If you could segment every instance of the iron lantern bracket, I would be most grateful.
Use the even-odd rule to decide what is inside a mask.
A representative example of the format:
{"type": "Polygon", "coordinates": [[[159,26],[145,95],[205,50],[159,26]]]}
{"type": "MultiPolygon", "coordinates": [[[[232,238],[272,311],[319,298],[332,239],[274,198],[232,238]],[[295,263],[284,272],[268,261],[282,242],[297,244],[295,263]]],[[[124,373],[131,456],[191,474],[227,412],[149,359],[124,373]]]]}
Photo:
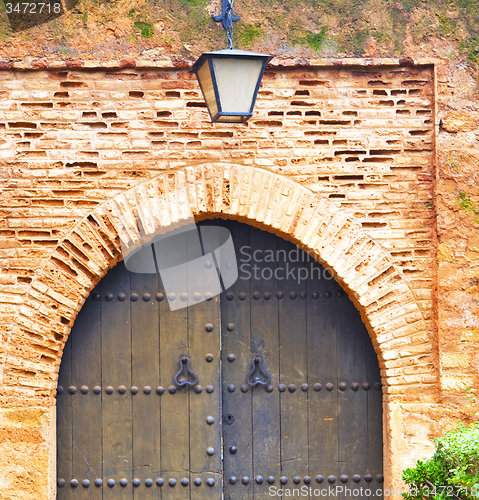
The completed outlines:
{"type": "Polygon", "coordinates": [[[227,31],[227,35],[229,47],[227,48],[232,49],[233,41],[233,22],[235,22],[239,19],[240,15],[234,16],[234,7],[233,9],[234,0],[223,0],[222,7],[222,14],[218,16],[212,15],[213,20],[217,22],[222,22],[223,28],[227,31]]]}

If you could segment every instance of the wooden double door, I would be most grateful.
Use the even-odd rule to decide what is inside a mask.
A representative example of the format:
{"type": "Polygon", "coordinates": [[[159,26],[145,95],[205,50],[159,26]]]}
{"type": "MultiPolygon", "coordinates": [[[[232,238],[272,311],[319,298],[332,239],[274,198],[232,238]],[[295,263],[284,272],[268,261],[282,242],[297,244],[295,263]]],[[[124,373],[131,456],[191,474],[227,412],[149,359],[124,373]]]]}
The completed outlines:
{"type": "Polygon", "coordinates": [[[232,234],[238,266],[238,280],[227,291],[191,306],[171,311],[159,274],[129,273],[122,262],[108,272],[90,295],[79,314],[63,353],[57,392],[57,482],[59,499],[222,499],[311,498],[382,498],[382,432],[381,387],[377,358],[360,316],[345,293],[316,261],[289,242],[239,222],[214,220],[201,223],[226,227],[232,234]]]}

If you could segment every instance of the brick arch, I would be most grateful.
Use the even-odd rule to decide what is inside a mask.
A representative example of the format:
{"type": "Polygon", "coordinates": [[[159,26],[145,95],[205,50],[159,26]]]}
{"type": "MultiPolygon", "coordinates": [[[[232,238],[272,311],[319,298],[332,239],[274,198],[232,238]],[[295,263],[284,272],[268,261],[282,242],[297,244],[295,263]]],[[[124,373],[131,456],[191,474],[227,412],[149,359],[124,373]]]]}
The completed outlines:
{"type": "Polygon", "coordinates": [[[43,380],[43,387],[53,394],[62,349],[76,315],[95,284],[122,258],[120,240],[132,245],[141,245],[158,231],[165,231],[174,223],[185,219],[191,211],[196,218],[228,217],[253,224],[299,244],[306,250],[314,254],[322,264],[333,270],[335,277],[355,303],[368,329],[379,359],[386,393],[402,395],[433,391],[436,378],[431,334],[400,269],[394,264],[390,254],[374,241],[344,209],[292,181],[261,169],[229,164],[207,164],[162,174],[151,180],[146,181],[100,205],[76,225],[37,272],[18,318],[20,328],[48,340],[50,348],[40,347],[38,342],[31,341],[29,348],[37,352],[37,361],[29,364],[43,380]],[[166,211],[162,201],[169,197],[171,210],[166,211]]]}

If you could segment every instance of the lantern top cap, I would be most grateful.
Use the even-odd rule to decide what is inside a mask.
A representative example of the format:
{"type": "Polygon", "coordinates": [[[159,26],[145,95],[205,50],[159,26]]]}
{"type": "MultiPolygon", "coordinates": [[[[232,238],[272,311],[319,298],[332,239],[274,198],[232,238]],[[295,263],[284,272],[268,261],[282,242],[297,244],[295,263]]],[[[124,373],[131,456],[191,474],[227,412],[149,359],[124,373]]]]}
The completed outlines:
{"type": "Polygon", "coordinates": [[[274,57],[273,55],[265,54],[233,49],[224,49],[219,51],[207,52],[203,53],[197,60],[192,67],[191,71],[196,72],[203,63],[209,56],[230,57],[260,58],[265,58],[267,63],[274,57]]]}

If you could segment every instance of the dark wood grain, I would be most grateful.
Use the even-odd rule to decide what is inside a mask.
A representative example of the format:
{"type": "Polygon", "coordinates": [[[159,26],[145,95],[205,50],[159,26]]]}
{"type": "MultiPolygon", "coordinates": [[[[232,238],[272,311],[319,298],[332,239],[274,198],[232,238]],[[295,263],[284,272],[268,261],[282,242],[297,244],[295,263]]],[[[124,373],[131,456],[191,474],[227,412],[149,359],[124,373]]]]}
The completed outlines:
{"type": "Polygon", "coordinates": [[[125,272],[123,262],[114,267],[102,280],[101,297],[102,370],[103,403],[102,408],[103,454],[103,462],[104,484],[110,479],[116,480],[116,484],[113,488],[103,485],[103,499],[128,500],[132,498],[131,482],[132,478],[132,412],[130,388],[131,384],[131,321],[129,304],[130,276],[125,272]],[[117,297],[119,293],[125,293],[127,298],[124,302],[119,301],[117,297]],[[121,487],[118,483],[123,478],[128,481],[129,486],[121,487]],[[106,394],[106,386],[113,386],[114,392],[110,395],[106,394]],[[108,293],[113,294],[113,298],[110,302],[105,298],[108,293]],[[121,394],[119,389],[121,385],[126,388],[126,393],[121,394]]]}
{"type": "MultiPolygon", "coordinates": [[[[337,484],[345,488],[352,488],[355,484],[351,479],[356,474],[363,474],[363,465],[366,461],[365,450],[367,450],[367,394],[363,389],[355,391],[351,388],[353,383],[361,384],[366,378],[366,343],[368,339],[363,325],[357,321],[357,311],[352,303],[340,287],[336,286],[337,303],[338,359],[338,385],[345,384],[346,388],[338,390],[339,418],[339,448],[340,476],[346,476],[349,480],[345,483],[338,481],[337,484]]],[[[345,491],[337,497],[346,499],[351,497],[345,491]]]]}
{"type": "Polygon", "coordinates": [[[72,338],[72,385],[77,388],[76,394],[72,397],[73,407],[73,475],[81,484],[85,479],[90,481],[90,487],[86,488],[79,486],[75,494],[75,498],[88,499],[102,499],[102,491],[93,485],[95,480],[103,477],[102,434],[102,420],[101,416],[102,394],[97,394],[93,392],[94,387],[101,387],[101,336],[100,313],[101,302],[92,300],[92,295],[87,299],[89,307],[80,311],[75,324],[77,332],[72,338]],[[81,392],[82,387],[89,392],[85,394],[81,392]]]}
{"type": "MultiPolygon", "coordinates": [[[[221,408],[220,401],[221,393],[220,372],[221,368],[220,351],[220,321],[219,308],[220,304],[218,276],[214,264],[212,254],[198,257],[198,231],[188,231],[188,296],[192,304],[187,308],[188,320],[189,356],[191,360],[191,367],[198,377],[197,391],[200,386],[202,392],[198,392],[192,387],[188,389],[190,416],[190,467],[191,497],[198,500],[222,500],[221,461],[221,408]],[[194,294],[196,293],[204,295],[205,291],[213,295],[210,300],[195,303],[194,294]],[[215,485],[212,487],[205,484],[209,478],[215,478],[215,485]],[[206,420],[211,415],[215,420],[214,424],[208,425],[206,420]],[[193,483],[196,478],[202,479],[202,485],[198,487],[193,483]],[[213,324],[213,330],[208,332],[204,326],[208,323],[213,324]],[[211,394],[205,390],[207,386],[213,386],[214,390],[211,394]],[[207,448],[213,448],[214,455],[207,454],[207,448]],[[212,355],[213,360],[208,362],[206,357],[212,355]],[[202,284],[197,284],[197,279],[200,275],[202,284]]],[[[209,244],[216,248],[218,244],[216,234],[207,234],[203,236],[209,240],[209,244]]]]}
{"type": "Polygon", "coordinates": [[[258,386],[252,389],[253,399],[253,447],[254,477],[263,476],[262,484],[255,483],[255,499],[260,500],[271,498],[268,492],[269,485],[266,478],[273,475],[278,486],[281,473],[281,421],[280,394],[277,387],[280,382],[280,353],[279,320],[278,315],[280,299],[276,297],[276,292],[281,289],[275,276],[277,264],[274,259],[270,261],[268,256],[276,254],[279,239],[271,234],[266,234],[256,228],[251,228],[250,239],[253,255],[250,269],[253,274],[250,287],[251,294],[258,293],[260,298],[250,297],[251,317],[251,356],[258,355],[262,358],[263,368],[271,377],[272,392],[268,392],[265,386],[258,386]],[[257,266],[261,269],[256,275],[252,272],[253,266],[257,266]],[[253,253],[259,250],[257,259],[253,253]]]}
{"type": "Polygon", "coordinates": [[[307,285],[308,297],[307,301],[308,361],[308,371],[309,397],[308,402],[309,424],[309,474],[314,485],[318,485],[315,478],[319,475],[324,477],[324,482],[321,486],[328,485],[327,478],[331,475],[338,477],[339,468],[338,459],[339,419],[337,397],[337,326],[335,284],[330,275],[318,263],[313,263],[311,275],[307,285]],[[327,384],[332,384],[333,391],[326,390],[327,384]]]}
{"type": "Polygon", "coordinates": [[[131,273],[130,277],[131,287],[131,293],[136,293],[140,299],[129,304],[131,309],[132,353],[131,371],[132,375],[132,385],[138,389],[138,394],[131,394],[133,431],[132,442],[133,464],[133,477],[141,480],[141,485],[133,488],[133,499],[152,500],[158,498],[157,486],[145,487],[145,480],[150,479],[155,481],[161,471],[160,455],[161,443],[161,411],[160,406],[161,398],[156,392],[156,387],[160,385],[159,374],[160,349],[159,312],[159,306],[155,296],[158,289],[158,275],[131,273]],[[150,387],[150,395],[144,392],[145,387],[150,387]]]}
{"type": "MultiPolygon", "coordinates": [[[[238,499],[253,500],[253,486],[252,399],[252,394],[249,386],[246,393],[242,392],[241,387],[246,384],[246,374],[250,371],[251,359],[250,290],[249,281],[242,279],[243,274],[240,270],[240,277],[230,289],[221,294],[222,329],[222,358],[223,376],[222,381],[223,415],[232,414],[236,417],[233,424],[223,423],[224,455],[224,489],[225,499],[238,499]],[[241,481],[246,476],[251,480],[245,486],[241,481]],[[237,477],[237,484],[230,484],[230,477],[237,477]],[[238,451],[233,455],[230,451],[231,446],[236,446],[238,451]],[[235,387],[234,393],[227,390],[231,384],[235,387]],[[230,355],[236,356],[234,361],[227,361],[230,355]],[[228,293],[233,295],[230,301],[227,297],[228,293]],[[240,294],[244,294],[245,300],[240,299],[240,294]]],[[[237,256],[244,259],[240,252],[249,246],[249,227],[236,223],[229,223],[228,226],[232,232],[237,256]]]]}
{"type": "Polygon", "coordinates": [[[373,477],[371,498],[378,499],[382,499],[383,495],[382,491],[376,492],[383,489],[383,484],[375,480],[378,474],[383,474],[383,447],[382,424],[382,388],[376,385],[381,383],[380,371],[377,356],[370,341],[367,346],[366,354],[367,374],[366,380],[370,382],[371,388],[367,393],[368,421],[368,471],[373,477]]]}
{"type": "Polygon", "coordinates": [[[60,480],[64,480],[66,484],[62,487],[57,489],[57,496],[58,500],[72,500],[72,490],[69,483],[73,476],[72,449],[73,445],[72,440],[73,434],[72,397],[67,390],[71,384],[72,343],[72,336],[71,334],[64,347],[58,381],[58,386],[62,388],[62,394],[57,394],[57,476],[60,480]]]}
{"type": "MultiPolygon", "coordinates": [[[[307,370],[308,366],[306,307],[306,300],[300,297],[300,293],[305,290],[305,282],[298,283],[298,272],[285,275],[281,283],[284,288],[284,297],[279,304],[280,369],[280,383],[286,385],[287,389],[281,393],[281,445],[282,475],[288,478],[288,489],[293,487],[293,477],[298,476],[302,478],[308,474],[308,413],[307,409],[308,393],[301,390],[301,385],[307,382],[308,378],[307,370]],[[289,388],[294,385],[297,389],[291,393],[289,388]]],[[[302,266],[300,262],[296,263],[296,247],[292,244],[279,239],[278,248],[286,252],[286,263],[290,268],[298,270],[302,266]]]]}
{"type": "MultiPolygon", "coordinates": [[[[189,423],[190,414],[189,403],[189,393],[187,388],[178,388],[175,394],[170,394],[168,388],[174,386],[174,377],[179,369],[179,355],[188,355],[187,307],[171,311],[166,297],[160,304],[160,350],[161,354],[160,371],[160,378],[165,391],[161,398],[161,437],[163,445],[161,449],[161,459],[162,475],[165,483],[162,489],[162,499],[167,500],[185,500],[190,498],[190,486],[184,488],[180,483],[183,478],[189,479],[190,469],[189,444],[190,440],[189,423]],[[175,479],[177,483],[173,488],[167,484],[170,479],[175,479]]],[[[182,246],[176,246],[173,250],[186,263],[187,250],[186,243],[182,246]]],[[[187,270],[186,266],[178,270],[178,282],[187,282],[187,270]]],[[[181,300],[176,290],[176,300],[181,300]]]]}

